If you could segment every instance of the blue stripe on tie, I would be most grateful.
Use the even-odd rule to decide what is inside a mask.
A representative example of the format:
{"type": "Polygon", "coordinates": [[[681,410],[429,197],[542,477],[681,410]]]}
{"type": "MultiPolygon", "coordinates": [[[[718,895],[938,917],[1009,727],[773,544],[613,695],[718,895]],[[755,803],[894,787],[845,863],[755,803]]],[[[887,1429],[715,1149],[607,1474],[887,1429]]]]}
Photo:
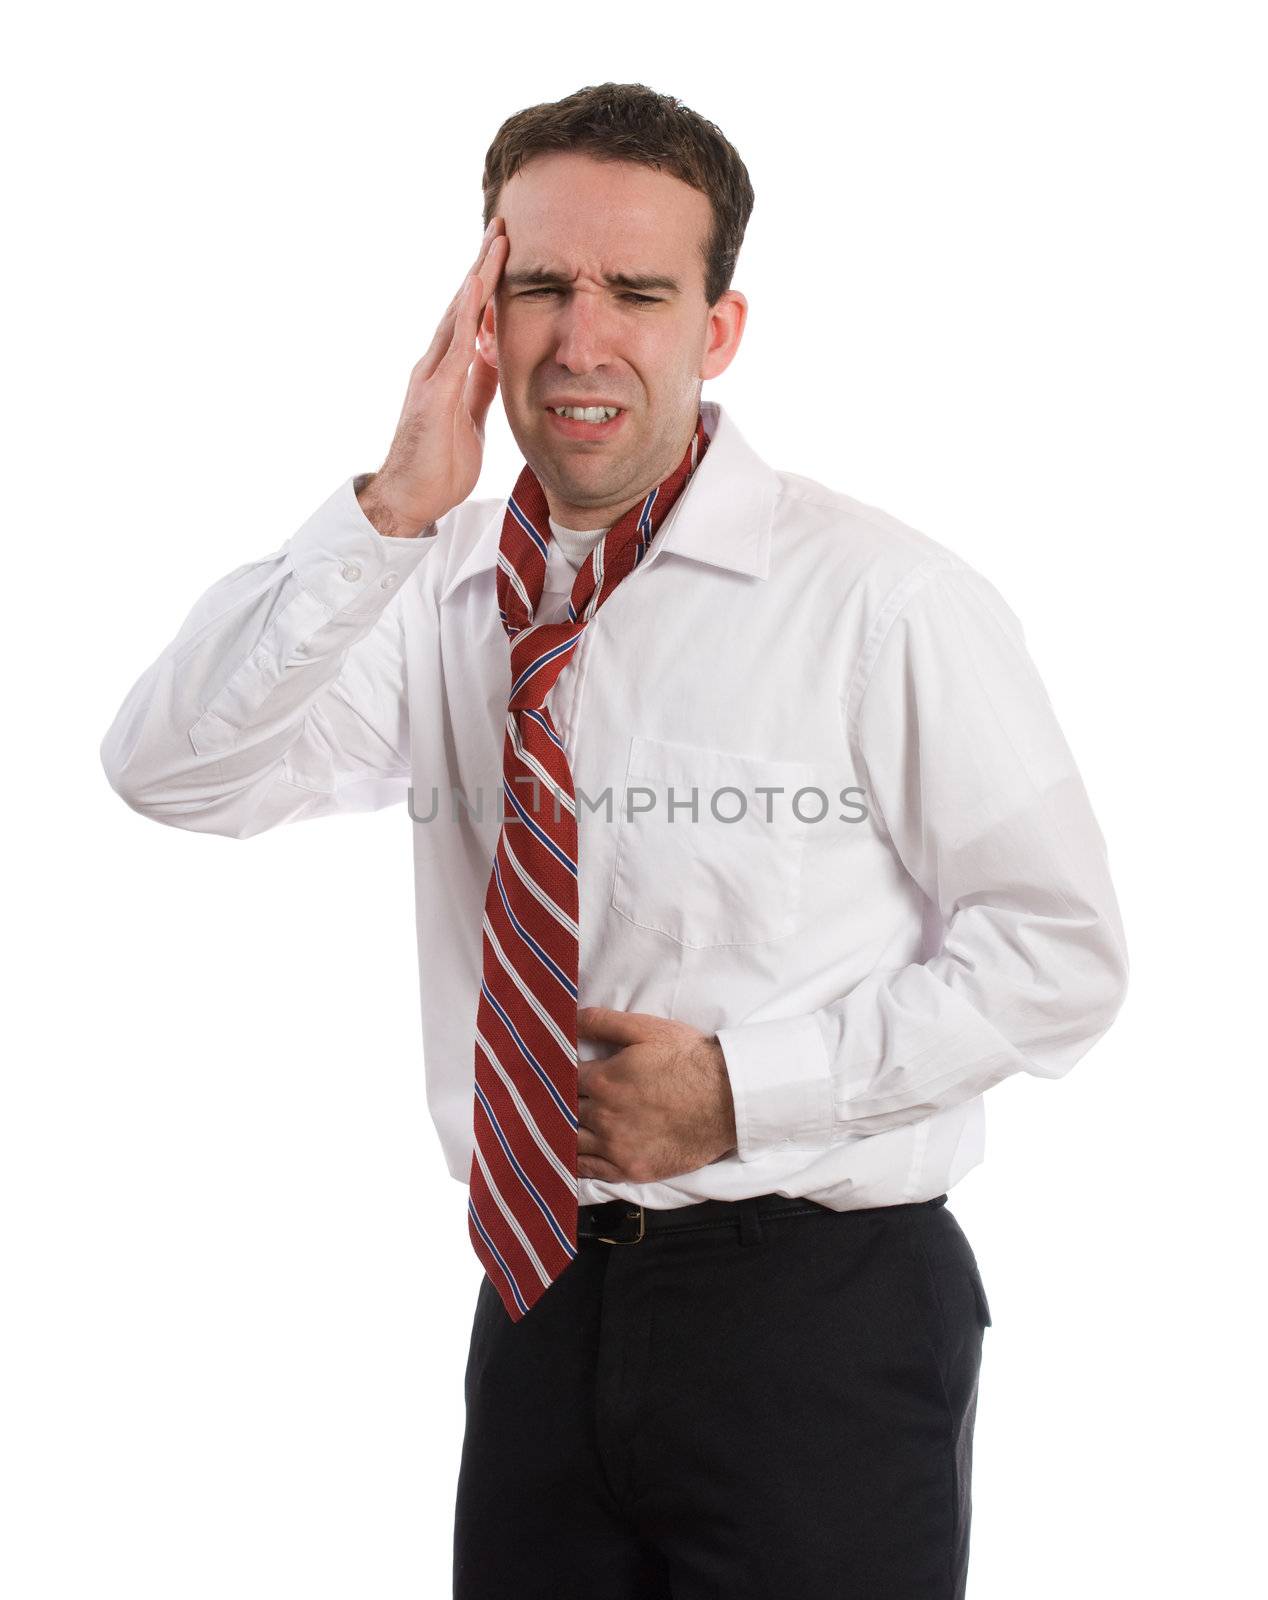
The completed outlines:
{"type": "Polygon", "coordinates": [[[482,1238],[496,1259],[506,1278],[517,1305],[523,1314],[526,1314],[529,1308],[508,1266],[479,1218],[473,1200],[469,1197],[468,1208],[470,1216],[482,1238]]]}
{"type": "Polygon", "coordinates": [[[547,953],[519,922],[511,909],[501,877],[500,867],[495,854],[493,869],[499,892],[506,914],[523,941],[529,945],[543,963],[565,988],[571,998],[575,1001],[578,994],[577,987],[547,953]]]}
{"type": "Polygon", "coordinates": [[[541,712],[530,708],[523,708],[523,714],[531,718],[541,726],[548,736],[560,749],[566,752],[566,748],[563,742],[551,727],[541,712]]]}
{"type": "Polygon", "coordinates": [[[490,991],[486,982],[482,980],[481,991],[534,1071],[540,1079],[568,1124],[575,1131],[580,1121],[573,1113],[546,1072],[536,1060],[508,1015],[490,991]]]}
{"type": "Polygon", "coordinates": [[[483,1090],[477,1082],[474,1093],[484,1109],[496,1136],[508,1160],[526,1188],[533,1197],[561,1247],[569,1257],[574,1256],[576,1252],[555,1218],[549,1207],[512,1151],[483,1090]]]}
{"type": "Polygon", "coordinates": [[[504,777],[504,792],[521,819],[534,835],[575,877],[579,876],[577,864],[558,846],[551,840],[528,814],[504,777]]]}
{"type": "Polygon", "coordinates": [[[519,524],[536,545],[544,560],[548,559],[547,545],[531,521],[521,509],[512,495],[508,502],[510,510],[519,524]]]}
{"type": "Polygon", "coordinates": [[[638,537],[635,548],[635,567],[639,564],[646,553],[651,541],[653,531],[651,527],[651,511],[659,493],[659,486],[650,492],[644,504],[637,521],[638,537]]]}
{"type": "Polygon", "coordinates": [[[580,636],[579,634],[535,658],[522,672],[511,686],[510,697],[514,698],[518,693],[522,685],[540,668],[552,661],[561,654],[573,650],[580,636]]]}

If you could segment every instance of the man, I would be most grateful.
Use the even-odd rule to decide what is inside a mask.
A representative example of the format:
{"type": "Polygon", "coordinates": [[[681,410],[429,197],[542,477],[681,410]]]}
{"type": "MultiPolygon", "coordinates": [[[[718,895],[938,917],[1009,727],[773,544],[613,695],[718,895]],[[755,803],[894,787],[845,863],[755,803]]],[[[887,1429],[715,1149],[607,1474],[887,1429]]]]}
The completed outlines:
{"type": "MultiPolygon", "coordinates": [[[[109,781],[138,812],[176,826],[246,839],[279,823],[409,801],[414,828],[428,1101],[453,1177],[469,1185],[469,1238],[483,1266],[465,1383],[467,1419],[454,1525],[457,1597],[936,1600],[965,1593],[972,1437],[987,1300],[971,1247],[946,1205],[946,1191],[982,1159],[983,1091],[1010,1074],[1063,1075],[1113,1021],[1128,967],[1102,836],[1013,614],[989,582],[943,545],[838,491],[765,465],[721,406],[700,397],[738,352],[748,305],[728,284],[754,198],[743,163],[712,123],[644,86],[605,84],[509,118],[485,161],[485,239],[411,379],[394,440],[379,472],[348,479],[280,549],[215,583],[125,701],[102,746],[109,781]],[[505,499],[471,501],[495,390],[526,464],[505,499]]],[[[794,369],[772,376],[793,406],[822,403],[828,393],[794,369]]]]}

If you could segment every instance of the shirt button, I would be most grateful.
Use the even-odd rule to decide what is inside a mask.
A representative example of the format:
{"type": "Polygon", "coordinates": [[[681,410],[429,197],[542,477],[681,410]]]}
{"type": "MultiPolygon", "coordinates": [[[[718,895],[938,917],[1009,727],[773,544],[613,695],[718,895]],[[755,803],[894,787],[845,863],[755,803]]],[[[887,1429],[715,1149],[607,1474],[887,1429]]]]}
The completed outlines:
{"type": "Polygon", "coordinates": [[[342,571],[342,575],[344,579],[350,582],[356,582],[361,576],[361,570],[360,566],[354,563],[348,563],[343,566],[342,571]]]}
{"type": "Polygon", "coordinates": [[[395,586],[398,581],[398,575],[394,573],[390,573],[381,580],[381,587],[385,589],[389,589],[395,586]]]}

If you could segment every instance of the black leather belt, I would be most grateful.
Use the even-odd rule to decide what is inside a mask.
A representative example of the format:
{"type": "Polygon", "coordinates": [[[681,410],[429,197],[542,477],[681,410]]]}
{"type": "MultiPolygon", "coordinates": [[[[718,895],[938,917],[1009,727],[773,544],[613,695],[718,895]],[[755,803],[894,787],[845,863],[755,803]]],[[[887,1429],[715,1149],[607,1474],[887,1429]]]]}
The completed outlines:
{"type": "MultiPolygon", "coordinates": [[[[648,1208],[622,1199],[578,1206],[578,1240],[616,1244],[638,1243],[651,1234],[709,1227],[742,1227],[753,1218],[819,1214],[844,1215],[809,1199],[772,1194],[764,1194],[735,1201],[708,1200],[676,1208],[648,1208]]],[[[931,1200],[911,1203],[930,1207],[945,1204],[947,1196],[943,1194],[931,1200]]]]}

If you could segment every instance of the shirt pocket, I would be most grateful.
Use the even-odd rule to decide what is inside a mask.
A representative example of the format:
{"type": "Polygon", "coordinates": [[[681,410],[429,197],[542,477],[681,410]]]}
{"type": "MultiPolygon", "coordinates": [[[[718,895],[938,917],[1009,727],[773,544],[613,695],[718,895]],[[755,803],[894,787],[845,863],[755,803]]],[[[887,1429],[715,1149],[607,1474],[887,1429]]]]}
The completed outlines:
{"type": "Polygon", "coordinates": [[[617,830],[610,907],[628,920],[692,948],[769,942],[786,936],[796,925],[800,902],[806,823],[798,819],[792,805],[796,790],[810,785],[814,768],[808,763],[757,757],[639,735],[631,737],[626,777],[618,799],[617,830]]]}

